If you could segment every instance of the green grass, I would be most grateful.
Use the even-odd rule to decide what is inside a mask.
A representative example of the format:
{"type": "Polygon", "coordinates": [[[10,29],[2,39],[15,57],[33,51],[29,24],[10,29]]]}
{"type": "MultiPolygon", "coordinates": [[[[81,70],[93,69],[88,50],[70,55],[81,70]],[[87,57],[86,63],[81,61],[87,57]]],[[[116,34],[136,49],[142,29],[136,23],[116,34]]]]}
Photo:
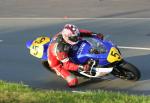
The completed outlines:
{"type": "Polygon", "coordinates": [[[18,84],[14,83],[8,83],[4,81],[0,81],[0,103],[150,103],[150,96],[143,96],[129,95],[124,93],[116,92],[118,93],[103,91],[104,90],[94,91],[88,91],[85,93],[76,93],[64,91],[45,90],[40,90],[29,88],[29,87],[24,85],[21,83],[18,84]]]}

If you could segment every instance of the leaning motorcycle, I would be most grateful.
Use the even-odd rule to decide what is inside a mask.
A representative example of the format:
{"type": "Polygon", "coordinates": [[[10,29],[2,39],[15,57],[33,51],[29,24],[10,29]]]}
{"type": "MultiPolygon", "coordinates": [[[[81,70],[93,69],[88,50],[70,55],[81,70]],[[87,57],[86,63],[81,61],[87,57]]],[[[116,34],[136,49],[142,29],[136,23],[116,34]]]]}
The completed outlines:
{"type": "MultiPolygon", "coordinates": [[[[129,63],[123,59],[123,58],[120,51],[116,45],[109,40],[102,40],[96,37],[91,37],[93,38],[85,38],[77,43],[77,44],[72,46],[69,53],[69,57],[71,61],[77,64],[82,65],[87,64],[85,63],[90,63],[91,68],[90,71],[78,71],[74,72],[70,71],[73,73],[77,76],[89,78],[103,78],[103,77],[108,75],[109,74],[113,75],[124,80],[136,81],[140,79],[140,72],[133,64],[129,63]]],[[[39,37],[34,40],[26,42],[27,49],[28,47],[30,51],[30,54],[42,60],[42,63],[48,70],[53,71],[53,70],[49,68],[47,57],[47,51],[48,47],[52,40],[51,41],[49,37],[39,37]]]]}

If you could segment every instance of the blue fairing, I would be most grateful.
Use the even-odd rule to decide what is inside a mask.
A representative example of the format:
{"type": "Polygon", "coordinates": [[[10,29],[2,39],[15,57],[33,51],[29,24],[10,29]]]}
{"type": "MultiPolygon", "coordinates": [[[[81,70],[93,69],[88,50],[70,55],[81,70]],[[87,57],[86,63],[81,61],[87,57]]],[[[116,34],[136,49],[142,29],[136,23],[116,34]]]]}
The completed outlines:
{"type": "Polygon", "coordinates": [[[26,43],[26,47],[29,49],[32,44],[33,41],[29,40],[31,41],[27,41],[26,43]]]}
{"type": "MultiPolygon", "coordinates": [[[[107,57],[111,48],[112,46],[113,48],[113,44],[109,41],[107,41],[95,38],[92,38],[92,39],[88,41],[89,40],[84,40],[79,42],[77,45],[73,46],[70,53],[70,57],[72,61],[78,64],[83,64],[87,62],[87,60],[91,58],[98,61],[99,63],[99,65],[104,66],[110,64],[107,60],[107,57]],[[94,47],[92,46],[96,45],[98,44],[102,45],[99,47],[103,47],[105,50],[105,52],[98,54],[90,53],[90,50],[94,47]]],[[[101,48],[97,48],[95,49],[99,49],[101,48]]]]}
{"type": "Polygon", "coordinates": [[[49,44],[50,43],[48,43],[44,45],[44,51],[43,55],[41,59],[43,60],[47,60],[48,56],[47,58],[47,52],[49,44]]]}

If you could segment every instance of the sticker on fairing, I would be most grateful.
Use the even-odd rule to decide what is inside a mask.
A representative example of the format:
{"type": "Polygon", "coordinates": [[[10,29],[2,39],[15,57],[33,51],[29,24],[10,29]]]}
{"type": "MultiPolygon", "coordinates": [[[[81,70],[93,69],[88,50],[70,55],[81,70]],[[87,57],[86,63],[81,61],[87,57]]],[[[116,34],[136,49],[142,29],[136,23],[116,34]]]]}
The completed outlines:
{"type": "Polygon", "coordinates": [[[50,42],[50,38],[48,37],[39,37],[33,41],[32,45],[42,45],[47,43],[50,42]]]}
{"type": "Polygon", "coordinates": [[[49,42],[50,42],[50,38],[48,37],[37,37],[39,38],[35,39],[30,47],[30,54],[38,58],[42,58],[44,49],[43,45],[49,42]]]}
{"type": "Polygon", "coordinates": [[[114,47],[112,47],[108,55],[107,60],[108,62],[112,63],[117,61],[121,61],[122,59],[122,58],[118,50],[114,47]]]}

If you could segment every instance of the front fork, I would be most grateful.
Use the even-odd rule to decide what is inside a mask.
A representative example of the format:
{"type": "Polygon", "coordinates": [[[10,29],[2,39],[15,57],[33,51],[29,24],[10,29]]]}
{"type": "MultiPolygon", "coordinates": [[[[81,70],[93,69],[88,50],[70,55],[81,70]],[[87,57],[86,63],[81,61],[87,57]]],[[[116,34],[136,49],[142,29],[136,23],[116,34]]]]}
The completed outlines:
{"type": "Polygon", "coordinates": [[[123,69],[122,71],[122,67],[125,63],[125,61],[123,59],[122,61],[116,62],[113,67],[113,71],[111,73],[117,77],[119,77],[119,78],[124,75],[125,75],[123,69]]]}

